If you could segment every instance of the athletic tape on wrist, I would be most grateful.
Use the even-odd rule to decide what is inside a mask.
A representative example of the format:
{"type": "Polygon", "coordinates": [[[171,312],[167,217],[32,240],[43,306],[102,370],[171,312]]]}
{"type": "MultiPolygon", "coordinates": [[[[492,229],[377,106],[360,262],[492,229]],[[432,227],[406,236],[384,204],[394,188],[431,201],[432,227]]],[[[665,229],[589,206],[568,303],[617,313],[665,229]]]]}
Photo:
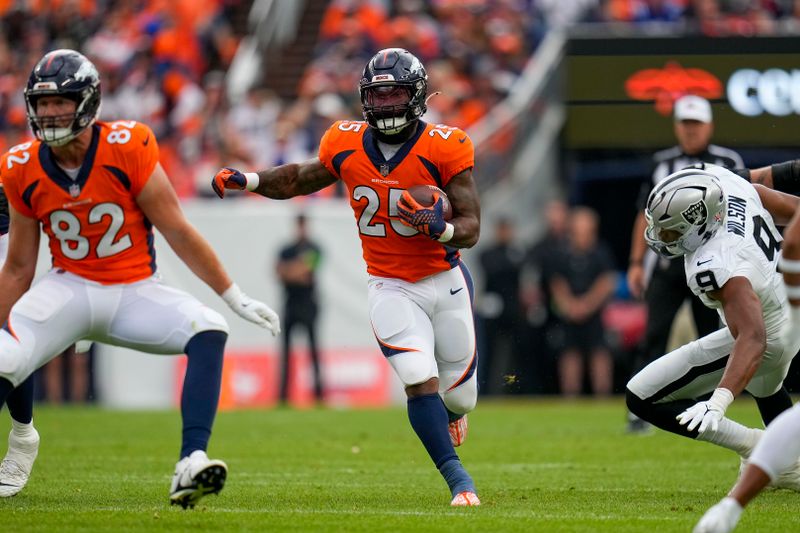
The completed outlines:
{"type": "Polygon", "coordinates": [[[782,256],[779,262],[779,267],[781,272],[791,274],[800,274],[800,260],[788,259],[782,256]]]}
{"type": "Polygon", "coordinates": [[[792,285],[786,285],[786,292],[788,299],[793,300],[800,300],[800,286],[792,285]]]}
{"type": "Polygon", "coordinates": [[[450,223],[446,223],[446,228],[438,239],[437,238],[438,242],[444,243],[449,242],[452,238],[454,234],[454,225],[450,223]]]}
{"type": "Polygon", "coordinates": [[[246,187],[245,187],[247,191],[254,191],[258,186],[260,182],[259,174],[253,172],[249,172],[244,174],[246,181],[246,187]]]}

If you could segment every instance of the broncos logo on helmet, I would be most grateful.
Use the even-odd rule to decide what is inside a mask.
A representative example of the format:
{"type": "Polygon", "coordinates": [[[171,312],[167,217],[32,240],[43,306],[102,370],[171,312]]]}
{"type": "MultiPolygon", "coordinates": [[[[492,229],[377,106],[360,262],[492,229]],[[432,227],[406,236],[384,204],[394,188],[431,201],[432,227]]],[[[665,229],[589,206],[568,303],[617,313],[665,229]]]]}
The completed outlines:
{"type": "Polygon", "coordinates": [[[364,69],[359,88],[364,117],[370,126],[387,135],[395,135],[418,120],[426,112],[427,73],[418,58],[406,50],[399,48],[389,48],[380,51],[371,58],[364,69]]]}
{"type": "Polygon", "coordinates": [[[34,135],[41,141],[53,146],[64,146],[96,121],[99,111],[101,96],[99,74],[94,64],[81,54],[73,50],[61,49],[47,53],[34,67],[29,77],[24,93],[27,109],[27,117],[34,135]],[[37,115],[37,101],[44,96],[60,96],[75,101],[77,107],[73,115],[43,118],[37,115]]]}

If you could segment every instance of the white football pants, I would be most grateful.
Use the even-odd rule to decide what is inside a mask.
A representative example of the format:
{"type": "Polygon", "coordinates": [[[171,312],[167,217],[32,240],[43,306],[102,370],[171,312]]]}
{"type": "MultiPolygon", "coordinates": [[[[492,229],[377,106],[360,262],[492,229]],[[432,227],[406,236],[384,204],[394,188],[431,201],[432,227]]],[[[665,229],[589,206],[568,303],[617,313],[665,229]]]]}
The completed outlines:
{"type": "Polygon", "coordinates": [[[191,295],[162,284],[156,276],[130,284],[103,285],[80,277],[60,269],[53,269],[31,287],[12,308],[7,325],[0,332],[0,375],[16,385],[79,339],[87,339],[155,354],[182,354],[189,340],[198,333],[206,330],[228,331],[227,323],[220,314],[204,305],[191,295]]]}
{"type": "MultiPolygon", "coordinates": [[[[731,352],[735,340],[727,327],[689,343],[665,355],[649,364],[628,382],[627,388],[641,399],[662,402],[684,399],[692,399],[713,391],[719,383],[731,352]]],[[[756,373],[748,384],[746,390],[756,397],[767,397],[777,392],[781,387],[794,356],[800,349],[800,345],[784,347],[778,337],[768,337],[766,351],[756,373]]]]}
{"type": "Polygon", "coordinates": [[[368,302],[373,330],[385,356],[402,382],[406,387],[423,383],[434,377],[439,378],[439,392],[448,409],[457,414],[464,414],[474,409],[477,399],[477,359],[474,320],[472,308],[472,283],[464,264],[413,283],[392,278],[370,277],[368,288],[368,302]]]}
{"type": "Polygon", "coordinates": [[[752,453],[748,461],[762,469],[773,481],[781,474],[792,468],[800,457],[800,404],[795,404],[795,406],[783,412],[768,426],[752,453]]]}

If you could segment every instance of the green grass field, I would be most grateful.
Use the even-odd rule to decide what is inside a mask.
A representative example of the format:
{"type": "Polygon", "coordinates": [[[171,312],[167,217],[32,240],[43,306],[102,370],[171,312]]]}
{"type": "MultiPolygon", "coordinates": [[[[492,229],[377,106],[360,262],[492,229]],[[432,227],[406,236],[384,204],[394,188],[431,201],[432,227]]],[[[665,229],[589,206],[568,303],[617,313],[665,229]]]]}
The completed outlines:
{"type": "MultiPolygon", "coordinates": [[[[363,531],[688,532],[707,507],[721,498],[737,476],[738,458],[728,451],[660,432],[647,436],[625,435],[623,401],[591,402],[523,401],[482,401],[470,418],[470,435],[459,454],[477,483],[483,506],[469,509],[450,509],[448,490],[409,427],[404,409],[366,411],[294,410],[224,412],[218,416],[209,455],[224,459],[230,468],[227,486],[219,497],[209,497],[192,512],[168,505],[167,492],[178,449],[180,424],[178,412],[113,412],[92,408],[39,408],[35,419],[43,439],[38,460],[28,487],[20,495],[0,502],[1,531],[363,531]]],[[[748,508],[737,531],[800,531],[800,495],[789,491],[768,491],[748,508]]],[[[753,425],[758,419],[753,402],[741,398],[730,411],[734,418],[753,425]]],[[[6,435],[9,428],[7,413],[0,414],[0,434],[6,435]]]]}

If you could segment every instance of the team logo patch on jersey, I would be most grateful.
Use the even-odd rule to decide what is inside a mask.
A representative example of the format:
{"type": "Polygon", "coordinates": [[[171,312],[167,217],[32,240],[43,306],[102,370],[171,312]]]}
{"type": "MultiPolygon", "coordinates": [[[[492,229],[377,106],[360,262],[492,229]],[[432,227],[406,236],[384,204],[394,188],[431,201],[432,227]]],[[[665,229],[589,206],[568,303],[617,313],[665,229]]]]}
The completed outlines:
{"type": "Polygon", "coordinates": [[[389,165],[387,164],[381,164],[379,168],[380,174],[384,177],[385,177],[389,174],[390,170],[389,165]]]}
{"type": "Polygon", "coordinates": [[[80,196],[81,190],[80,185],[76,184],[78,183],[74,183],[69,186],[69,193],[72,198],[77,198],[80,196]]]}
{"type": "Polygon", "coordinates": [[[700,201],[690,206],[681,213],[682,217],[688,222],[693,225],[697,225],[701,224],[706,220],[708,215],[706,206],[704,202],[700,201]]]}

